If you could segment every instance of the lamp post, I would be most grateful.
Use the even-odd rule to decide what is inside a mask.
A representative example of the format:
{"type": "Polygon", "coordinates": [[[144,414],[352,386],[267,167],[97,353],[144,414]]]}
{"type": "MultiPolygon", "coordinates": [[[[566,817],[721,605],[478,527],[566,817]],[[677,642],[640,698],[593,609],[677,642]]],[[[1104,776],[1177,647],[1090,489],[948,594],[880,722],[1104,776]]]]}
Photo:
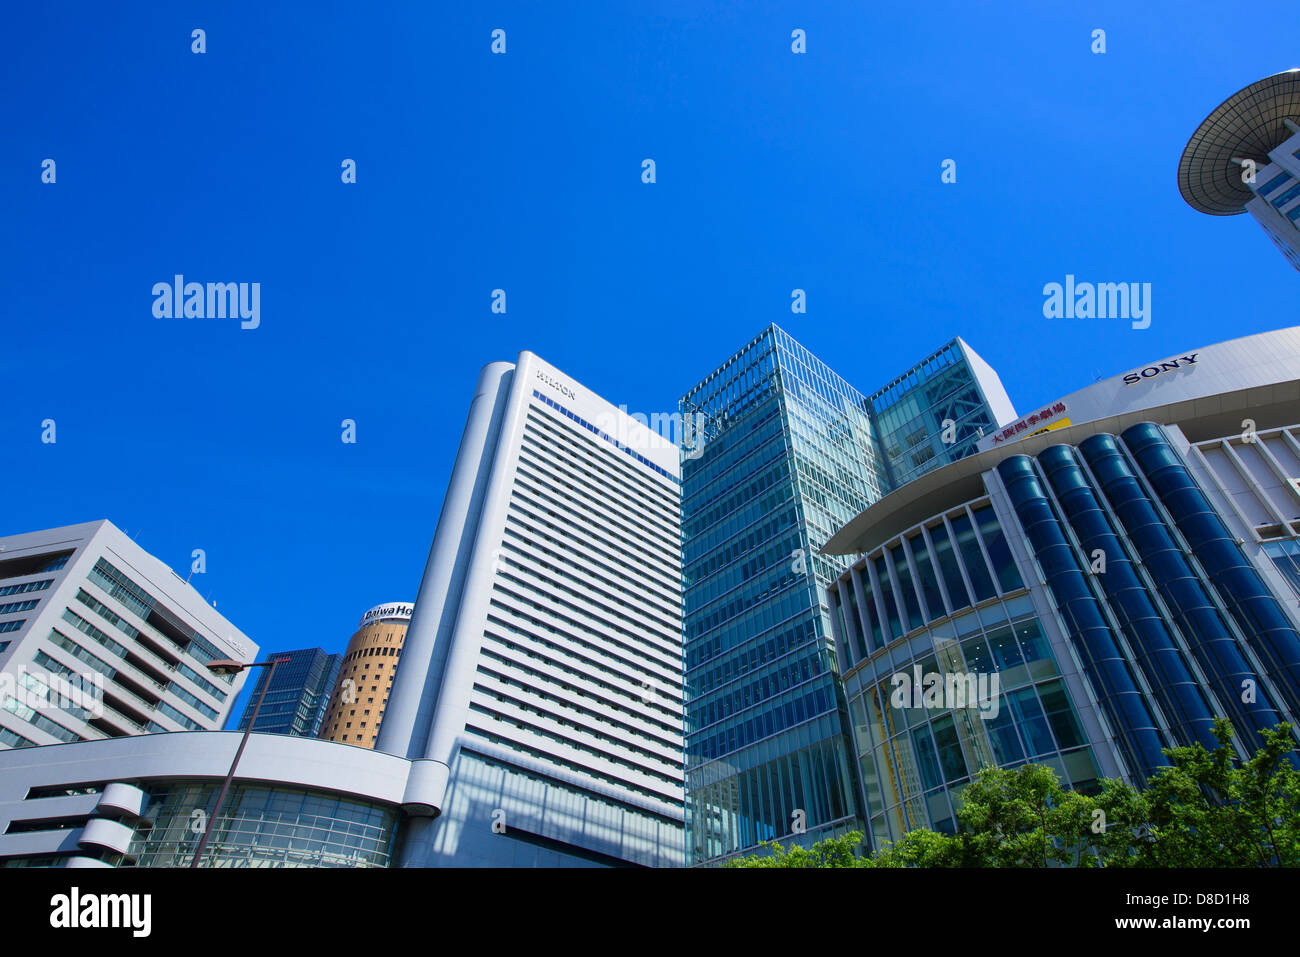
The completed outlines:
{"type": "Polygon", "coordinates": [[[284,657],[258,663],[244,663],[229,659],[214,660],[208,663],[207,668],[216,674],[235,674],[248,668],[269,667],[269,671],[229,770],[223,783],[214,808],[206,823],[203,835],[190,863],[190,868],[197,868],[203,853],[209,841],[215,821],[223,808],[239,762],[254,726],[264,698],[273,678],[275,668],[279,664],[288,662],[290,658],[284,657]]]}

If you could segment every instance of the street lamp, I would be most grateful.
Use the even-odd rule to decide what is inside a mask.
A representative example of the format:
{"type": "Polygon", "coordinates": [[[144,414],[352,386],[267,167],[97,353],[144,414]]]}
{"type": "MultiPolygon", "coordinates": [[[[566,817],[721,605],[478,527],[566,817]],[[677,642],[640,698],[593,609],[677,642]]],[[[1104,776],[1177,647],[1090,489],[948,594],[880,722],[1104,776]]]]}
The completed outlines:
{"type": "Polygon", "coordinates": [[[223,807],[240,759],[253,729],[265,695],[271,683],[277,665],[288,662],[289,658],[285,657],[258,663],[244,663],[230,659],[220,659],[212,661],[207,664],[208,669],[217,675],[232,675],[249,668],[267,667],[271,669],[258,697],[253,711],[231,765],[219,793],[215,806],[206,823],[203,835],[190,863],[190,868],[197,868],[203,853],[210,839],[213,826],[223,807]]]}

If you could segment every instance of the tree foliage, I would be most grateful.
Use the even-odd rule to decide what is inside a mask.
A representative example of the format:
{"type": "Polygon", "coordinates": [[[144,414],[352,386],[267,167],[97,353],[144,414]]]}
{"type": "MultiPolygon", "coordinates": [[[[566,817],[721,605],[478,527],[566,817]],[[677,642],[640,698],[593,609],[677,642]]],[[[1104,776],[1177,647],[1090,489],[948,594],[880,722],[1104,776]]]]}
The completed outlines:
{"type": "Polygon", "coordinates": [[[1291,727],[1285,723],[1263,733],[1265,744],[1249,761],[1238,761],[1231,744],[1233,729],[1226,719],[1217,720],[1213,729],[1219,746],[1211,751],[1199,744],[1164,751],[1171,764],[1153,775],[1142,790],[1120,780],[1104,779],[1097,794],[1085,795],[1062,787],[1052,768],[1031,763],[1012,769],[986,767],[961,791],[956,835],[919,828],[870,855],[864,854],[860,831],[825,839],[807,848],[768,842],[769,852],[728,861],[730,867],[1249,867],[1300,866],[1300,779],[1291,727]]]}

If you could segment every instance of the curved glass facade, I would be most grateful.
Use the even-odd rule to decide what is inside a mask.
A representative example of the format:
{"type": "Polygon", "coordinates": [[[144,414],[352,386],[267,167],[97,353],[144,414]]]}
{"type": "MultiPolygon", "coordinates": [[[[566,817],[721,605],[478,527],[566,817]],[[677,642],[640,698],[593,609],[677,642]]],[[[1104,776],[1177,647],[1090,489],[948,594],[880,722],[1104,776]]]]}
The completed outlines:
{"type": "Polygon", "coordinates": [[[1263,744],[1260,732],[1296,715],[1300,637],[1284,605],[1299,549],[1291,543],[1265,543],[1254,565],[1164,429],[1145,422],[1116,435],[1104,434],[1001,459],[983,478],[989,495],[939,513],[868,552],[827,591],[853,727],[863,793],[862,812],[876,847],[920,826],[952,832],[961,789],[982,766],[1049,765],[1066,786],[1089,791],[1103,773],[1140,784],[1168,762],[1163,749],[1197,743],[1215,748],[1212,724],[1221,715],[1233,721],[1243,756],[1263,744]],[[1277,593],[1262,572],[1280,571],[1277,593]]]}
{"type": "MultiPolygon", "coordinates": [[[[397,809],[321,792],[291,788],[236,785],[231,788],[201,863],[206,867],[388,867],[398,815],[397,809]]],[[[150,784],[148,804],[123,863],[144,867],[187,867],[201,839],[206,811],[213,806],[220,785],[179,782],[168,786],[150,784]]]]}
{"type": "Polygon", "coordinates": [[[876,848],[919,826],[953,833],[961,788],[985,765],[1013,766],[1031,761],[1050,765],[1065,783],[1089,791],[1101,775],[1077,708],[1027,590],[991,500],[983,497],[931,517],[857,562],[828,592],[851,717],[863,794],[862,811],[876,848]]]}
{"type": "Polygon", "coordinates": [[[1053,652],[1026,593],[993,601],[930,626],[865,661],[846,681],[864,791],[864,808],[875,847],[898,840],[909,830],[923,826],[952,834],[961,790],[975,772],[987,765],[1011,767],[1031,761],[1051,766],[1066,785],[1085,791],[1095,790],[1100,771],[1053,652]],[[916,676],[957,675],[977,677],[976,706],[959,706],[949,696],[916,694],[916,676]]]}
{"type": "Polygon", "coordinates": [[[1097,492],[1091,486],[1073,447],[1055,446],[1043,451],[1038,460],[1084,555],[1092,559],[1089,569],[1100,587],[1118,625],[1129,655],[1151,680],[1151,688],[1180,744],[1187,745],[1198,741],[1209,749],[1217,746],[1212,731],[1214,711],[1178,647],[1170,625],[1166,623],[1140,576],[1097,492]]]}
{"type": "Polygon", "coordinates": [[[1167,762],[1160,749],[1197,742],[1215,747],[1211,726],[1215,716],[1229,717],[1236,728],[1242,753],[1251,753],[1263,743],[1259,731],[1292,718],[1300,704],[1300,636],[1274,594],[1159,425],[1140,422],[1117,436],[1102,433],[1083,440],[1078,449],[1063,444],[1046,448],[1035,457],[1020,455],[1003,460],[996,468],[1129,772],[1141,781],[1167,762]]]}

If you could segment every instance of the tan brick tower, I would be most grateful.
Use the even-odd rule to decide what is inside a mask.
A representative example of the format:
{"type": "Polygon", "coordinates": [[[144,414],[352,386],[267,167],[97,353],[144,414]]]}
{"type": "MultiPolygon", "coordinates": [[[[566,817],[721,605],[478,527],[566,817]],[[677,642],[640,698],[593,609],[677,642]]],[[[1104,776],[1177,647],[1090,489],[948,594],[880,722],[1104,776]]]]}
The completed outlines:
{"type": "Polygon", "coordinates": [[[376,606],[363,615],[359,628],[349,641],[319,736],[326,740],[373,749],[388,699],[413,607],[410,603],[388,603],[376,606]]]}

